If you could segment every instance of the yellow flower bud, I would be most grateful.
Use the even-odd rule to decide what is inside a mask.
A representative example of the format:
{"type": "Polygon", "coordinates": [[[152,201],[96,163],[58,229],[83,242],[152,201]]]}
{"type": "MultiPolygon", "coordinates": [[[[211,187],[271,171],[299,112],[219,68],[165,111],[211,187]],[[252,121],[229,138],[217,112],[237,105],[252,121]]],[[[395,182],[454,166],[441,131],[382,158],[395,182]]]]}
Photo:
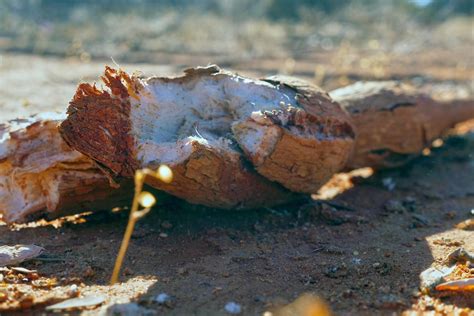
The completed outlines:
{"type": "Polygon", "coordinates": [[[151,193],[147,192],[143,191],[145,192],[141,192],[138,198],[138,201],[141,206],[145,208],[147,208],[151,207],[156,203],[156,199],[155,198],[151,193]]]}
{"type": "Polygon", "coordinates": [[[173,173],[171,169],[168,166],[164,165],[160,165],[160,166],[157,171],[158,177],[159,175],[160,180],[166,183],[171,183],[173,179],[173,173]]]}

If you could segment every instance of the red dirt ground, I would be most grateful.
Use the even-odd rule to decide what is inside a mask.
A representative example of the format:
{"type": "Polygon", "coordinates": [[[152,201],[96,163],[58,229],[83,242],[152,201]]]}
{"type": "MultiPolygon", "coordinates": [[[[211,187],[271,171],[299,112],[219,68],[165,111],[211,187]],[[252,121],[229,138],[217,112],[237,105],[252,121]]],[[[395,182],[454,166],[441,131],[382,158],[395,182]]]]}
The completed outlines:
{"type": "MultiPolygon", "coordinates": [[[[473,216],[474,201],[474,133],[449,138],[442,147],[433,149],[430,155],[420,157],[403,168],[380,172],[366,178],[355,177],[334,183],[337,188],[352,186],[329,201],[344,208],[331,207],[324,203],[316,203],[307,198],[297,203],[273,209],[259,209],[251,211],[221,211],[190,205],[159,193],[159,205],[137,225],[125,263],[120,285],[107,286],[127,220],[127,212],[104,212],[65,220],[12,227],[0,226],[0,244],[34,243],[45,248],[48,260],[25,262],[24,268],[36,269],[41,276],[57,279],[57,286],[44,289],[32,288],[30,284],[9,285],[27,294],[18,295],[18,302],[0,303],[0,314],[40,312],[45,305],[67,297],[72,283],[77,284],[81,295],[104,293],[107,302],[87,313],[105,312],[112,304],[134,301],[156,313],[171,315],[225,315],[224,306],[230,300],[242,305],[244,315],[262,314],[267,309],[290,302],[304,293],[313,292],[324,298],[337,315],[364,315],[401,313],[408,310],[448,312],[453,309],[474,308],[474,295],[425,296],[419,292],[419,274],[428,267],[443,265],[448,254],[461,246],[474,252],[474,235],[472,231],[454,227],[473,216]],[[163,307],[152,300],[159,293],[166,293],[174,297],[173,303],[163,307]],[[11,308],[26,297],[32,297],[23,302],[23,311],[13,312],[11,308]],[[390,200],[399,202],[406,207],[396,210],[387,206],[390,200]],[[396,187],[391,192],[383,183],[388,178],[396,187]]],[[[22,113],[61,107],[70,98],[79,79],[94,80],[102,69],[102,63],[79,65],[65,61],[26,56],[4,56],[0,91],[3,119],[10,118],[22,113]],[[26,83],[24,74],[29,72],[31,80],[26,83]],[[19,107],[23,95],[23,108],[19,107]]],[[[147,74],[158,72],[168,74],[178,69],[174,66],[126,65],[126,69],[143,69],[147,74]]],[[[450,84],[463,90],[470,75],[457,72],[450,84]]],[[[449,75],[449,69],[442,71],[439,79],[432,71],[433,78],[427,89],[432,89],[449,75]]],[[[324,86],[338,86],[339,74],[329,74],[324,86]]],[[[247,73],[269,73],[273,70],[248,67],[247,73]]],[[[232,67],[246,71],[237,64],[232,67]]]]}

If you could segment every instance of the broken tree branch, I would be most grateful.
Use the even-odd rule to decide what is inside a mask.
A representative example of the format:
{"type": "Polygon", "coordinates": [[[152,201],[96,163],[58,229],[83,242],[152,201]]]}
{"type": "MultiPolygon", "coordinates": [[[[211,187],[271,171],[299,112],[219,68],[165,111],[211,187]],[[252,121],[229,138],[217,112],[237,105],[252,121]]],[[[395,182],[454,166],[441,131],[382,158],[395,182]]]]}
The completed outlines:
{"type": "Polygon", "coordinates": [[[330,95],[346,109],[351,116],[357,132],[356,142],[353,154],[347,165],[349,169],[364,167],[383,168],[400,166],[421,153],[423,149],[431,146],[432,141],[440,137],[450,128],[456,124],[474,117],[474,100],[464,100],[438,101],[429,96],[416,91],[413,87],[393,81],[383,82],[358,82],[349,86],[332,91],[330,95]]]}
{"type": "Polygon", "coordinates": [[[43,114],[23,119],[14,120],[0,126],[0,212],[2,219],[8,223],[17,222],[23,222],[42,217],[57,217],[63,215],[97,209],[111,208],[111,201],[117,202],[130,195],[130,185],[124,183],[119,190],[111,188],[108,178],[100,171],[92,160],[72,149],[63,141],[58,132],[58,125],[64,119],[66,115],[55,113],[43,113],[43,114]]]}

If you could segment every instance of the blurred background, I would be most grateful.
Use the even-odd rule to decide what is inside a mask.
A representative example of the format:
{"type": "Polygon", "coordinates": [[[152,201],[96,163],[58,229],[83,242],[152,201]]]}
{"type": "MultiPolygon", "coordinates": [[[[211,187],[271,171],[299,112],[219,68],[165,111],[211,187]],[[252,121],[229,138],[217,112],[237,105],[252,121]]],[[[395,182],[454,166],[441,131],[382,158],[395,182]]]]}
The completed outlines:
{"type": "Polygon", "coordinates": [[[180,72],[185,67],[214,63],[250,75],[258,76],[279,73],[294,75],[308,79],[329,90],[358,80],[375,79],[401,79],[440,94],[472,95],[474,46],[473,29],[473,0],[301,0],[127,0],[0,0],[0,106],[4,118],[48,108],[63,109],[74,92],[74,86],[81,80],[95,80],[101,72],[104,64],[118,64],[129,71],[140,70],[147,74],[167,75],[180,72]]]}

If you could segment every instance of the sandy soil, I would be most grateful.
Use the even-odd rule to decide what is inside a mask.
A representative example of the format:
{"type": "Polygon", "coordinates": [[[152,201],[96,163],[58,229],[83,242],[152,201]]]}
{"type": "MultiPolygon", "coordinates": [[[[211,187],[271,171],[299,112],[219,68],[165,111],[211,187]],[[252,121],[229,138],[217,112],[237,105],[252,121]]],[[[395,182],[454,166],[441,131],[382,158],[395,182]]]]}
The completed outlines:
{"type": "MultiPolygon", "coordinates": [[[[336,187],[341,188],[350,184],[354,186],[329,201],[344,208],[306,200],[279,208],[248,211],[222,211],[193,206],[158,193],[160,203],[138,226],[134,234],[121,279],[123,283],[112,286],[107,285],[127,220],[127,212],[105,212],[57,221],[12,227],[0,226],[0,244],[34,243],[47,249],[46,259],[23,264],[25,268],[33,269],[49,280],[56,278],[57,284],[47,289],[32,288],[29,283],[14,285],[17,289],[31,296],[32,304],[23,304],[23,313],[39,312],[46,305],[71,295],[71,284],[77,284],[80,294],[105,294],[106,302],[88,313],[104,312],[114,304],[132,301],[156,313],[174,315],[225,315],[224,305],[231,300],[242,305],[244,315],[257,315],[270,308],[290,302],[305,292],[313,292],[324,298],[337,315],[364,315],[401,313],[412,309],[418,311],[437,309],[441,312],[454,308],[474,307],[474,297],[470,295],[440,296],[438,302],[419,292],[419,274],[428,267],[443,265],[448,254],[461,246],[474,252],[474,235],[472,231],[455,228],[456,224],[473,217],[474,201],[474,134],[453,138],[442,147],[433,149],[430,155],[420,157],[404,168],[376,173],[366,178],[357,177],[339,182],[336,187]],[[161,305],[152,299],[161,293],[166,293],[174,298],[169,304],[161,305]],[[401,209],[386,207],[394,201],[406,206],[401,209]],[[387,181],[396,184],[392,191],[386,187],[387,181]]],[[[48,59],[40,57],[3,55],[0,66],[0,107],[2,120],[39,111],[64,108],[80,80],[95,80],[102,70],[104,62],[81,63],[73,60],[48,59]]],[[[436,67],[431,63],[421,62],[416,74],[430,72],[430,79],[424,79],[424,89],[455,91],[460,94],[471,94],[468,71],[455,71],[455,64],[436,67]]],[[[134,64],[123,65],[129,72],[139,68],[147,74],[170,74],[176,72],[184,66],[178,58],[166,65],[134,64]]],[[[279,71],[280,60],[258,62],[259,68],[237,63],[225,65],[247,73],[260,75],[279,71]]],[[[341,81],[372,77],[361,70],[360,75],[349,78],[335,72],[324,75],[323,86],[331,88],[341,85],[341,81]]],[[[316,62],[306,67],[294,64],[289,72],[316,80],[314,71],[304,74],[303,69],[315,69],[316,62]]],[[[400,77],[414,79],[402,71],[408,67],[398,67],[395,74],[389,72],[381,78],[400,77]]],[[[188,65],[208,63],[204,58],[197,56],[186,59],[188,65]]],[[[0,315],[6,314],[12,304],[0,303],[0,315]]]]}

